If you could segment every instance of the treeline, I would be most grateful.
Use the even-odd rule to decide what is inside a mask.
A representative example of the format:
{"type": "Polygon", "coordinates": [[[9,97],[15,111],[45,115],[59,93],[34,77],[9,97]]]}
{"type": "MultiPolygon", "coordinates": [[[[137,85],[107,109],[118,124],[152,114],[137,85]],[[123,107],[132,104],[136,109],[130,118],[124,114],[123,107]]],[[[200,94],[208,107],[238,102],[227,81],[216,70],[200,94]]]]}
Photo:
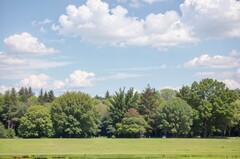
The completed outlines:
{"type": "Polygon", "coordinates": [[[11,138],[16,136],[26,138],[54,137],[77,138],[99,136],[104,136],[113,138],[118,137],[164,137],[205,137],[228,136],[240,136],[240,89],[231,90],[226,87],[224,83],[211,79],[204,79],[199,82],[193,82],[191,86],[184,86],[178,91],[167,89],[157,90],[149,85],[141,92],[136,92],[133,87],[129,89],[121,88],[112,95],[107,91],[105,97],[96,96],[92,97],[87,94],[80,92],[67,92],[56,98],[53,91],[45,92],[41,89],[37,98],[31,88],[21,88],[18,92],[13,88],[0,95],[0,138],[11,138]]]}

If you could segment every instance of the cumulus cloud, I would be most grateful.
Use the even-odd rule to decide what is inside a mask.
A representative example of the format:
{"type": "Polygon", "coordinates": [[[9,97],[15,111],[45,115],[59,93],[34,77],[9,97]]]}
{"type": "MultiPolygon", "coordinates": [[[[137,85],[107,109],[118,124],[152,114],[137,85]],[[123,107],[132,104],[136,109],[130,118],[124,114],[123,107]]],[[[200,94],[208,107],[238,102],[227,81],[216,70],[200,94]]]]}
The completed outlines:
{"type": "Polygon", "coordinates": [[[226,80],[221,81],[225,83],[228,88],[233,90],[239,88],[240,88],[240,83],[239,82],[232,79],[224,79],[226,80]]]}
{"type": "Polygon", "coordinates": [[[69,5],[66,9],[66,14],[61,15],[59,18],[59,24],[53,24],[52,29],[59,32],[64,35],[73,36],[77,36],[81,37],[81,39],[95,43],[101,44],[120,45],[146,45],[158,48],[161,48],[171,46],[176,46],[181,44],[185,44],[192,43],[199,40],[192,35],[191,27],[186,26],[181,22],[181,18],[176,11],[169,11],[164,14],[151,14],[146,17],[146,19],[141,19],[134,17],[128,16],[128,10],[120,6],[110,9],[108,4],[99,0],[88,0],[85,5],[78,7],[74,5],[69,5]]]}
{"type": "Polygon", "coordinates": [[[231,68],[238,67],[239,65],[239,59],[232,57],[228,56],[224,56],[220,55],[211,56],[207,54],[204,54],[199,57],[196,57],[190,60],[184,64],[184,67],[193,67],[210,68],[231,68]]]}
{"type": "Polygon", "coordinates": [[[96,75],[92,72],[88,72],[79,70],[75,70],[72,74],[70,74],[68,79],[66,79],[66,81],[70,86],[75,87],[91,87],[96,75]]]}
{"type": "Polygon", "coordinates": [[[236,0],[210,0],[212,1],[206,0],[185,0],[185,2],[180,5],[180,7],[182,14],[181,21],[185,24],[189,26],[192,26],[193,30],[197,35],[198,37],[205,38],[217,38],[236,37],[240,37],[240,2],[236,0]]]}
{"type": "Polygon", "coordinates": [[[46,54],[50,54],[54,53],[59,52],[59,51],[53,48],[49,48],[44,45],[43,43],[39,42],[39,41],[35,36],[34,38],[31,34],[24,32],[20,34],[15,34],[8,37],[4,39],[4,41],[5,45],[11,49],[12,51],[17,52],[24,53],[39,54],[37,55],[46,54]]]}
{"type": "MultiPolygon", "coordinates": [[[[205,0],[200,1],[196,0],[185,0],[180,6],[181,14],[179,14],[175,11],[168,11],[164,13],[154,14],[152,13],[146,16],[146,18],[142,19],[128,15],[128,10],[121,6],[117,6],[114,8],[110,8],[108,4],[100,0],[88,0],[85,5],[77,7],[74,5],[69,5],[66,9],[66,14],[61,15],[59,18],[59,24],[53,24],[52,29],[59,32],[61,34],[68,36],[78,36],[83,40],[99,44],[106,44],[122,46],[127,45],[141,45],[151,46],[155,48],[161,49],[170,47],[179,46],[195,43],[203,39],[214,38],[219,38],[240,37],[240,2],[233,0],[226,0],[222,1],[216,0],[209,1],[205,0]]],[[[131,3],[139,4],[140,2],[153,3],[160,0],[132,0],[131,3]]],[[[126,2],[128,1],[121,0],[121,2],[126,2]]]]}
{"type": "Polygon", "coordinates": [[[27,77],[20,81],[20,86],[22,86],[26,87],[30,86],[34,88],[47,88],[48,82],[49,82],[51,78],[47,75],[43,74],[36,75],[35,74],[31,75],[27,77]]]}
{"type": "Polygon", "coordinates": [[[63,81],[57,80],[53,82],[53,87],[56,89],[60,89],[64,87],[65,85],[65,83],[63,81]]]}

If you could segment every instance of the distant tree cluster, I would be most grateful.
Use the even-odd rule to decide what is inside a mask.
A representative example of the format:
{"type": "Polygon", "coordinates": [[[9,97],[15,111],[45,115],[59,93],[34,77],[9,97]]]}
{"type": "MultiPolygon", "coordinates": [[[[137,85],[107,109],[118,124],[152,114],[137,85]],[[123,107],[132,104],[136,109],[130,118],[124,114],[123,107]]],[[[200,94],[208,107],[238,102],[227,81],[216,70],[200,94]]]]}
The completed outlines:
{"type": "Polygon", "coordinates": [[[85,93],[79,92],[67,92],[56,98],[53,90],[45,91],[41,89],[37,97],[31,88],[22,87],[18,92],[13,88],[0,95],[0,138],[12,138],[16,136],[27,138],[54,137],[75,138],[83,138],[97,136],[136,138],[143,137],[160,137],[164,136],[171,137],[193,137],[232,136],[240,136],[240,89],[232,90],[226,87],[224,83],[211,79],[204,79],[199,82],[193,82],[191,86],[183,86],[179,91],[168,89],[157,90],[149,85],[141,92],[136,92],[133,87],[129,89],[121,88],[112,95],[107,91],[104,97],[96,96],[94,98],[85,93]]]}

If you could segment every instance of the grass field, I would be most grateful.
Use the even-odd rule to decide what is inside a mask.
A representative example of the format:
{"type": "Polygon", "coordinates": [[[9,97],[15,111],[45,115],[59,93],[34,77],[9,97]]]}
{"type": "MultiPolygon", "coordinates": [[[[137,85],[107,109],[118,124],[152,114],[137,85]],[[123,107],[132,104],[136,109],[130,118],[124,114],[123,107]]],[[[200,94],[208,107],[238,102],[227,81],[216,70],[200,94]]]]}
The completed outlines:
{"type": "Polygon", "coordinates": [[[37,158],[41,159],[52,158],[73,158],[121,158],[155,158],[153,159],[162,158],[167,158],[172,159],[179,158],[185,158],[189,159],[194,158],[199,159],[203,159],[232,158],[240,158],[240,138],[222,139],[115,139],[95,138],[90,139],[0,139],[0,158],[37,158]]]}

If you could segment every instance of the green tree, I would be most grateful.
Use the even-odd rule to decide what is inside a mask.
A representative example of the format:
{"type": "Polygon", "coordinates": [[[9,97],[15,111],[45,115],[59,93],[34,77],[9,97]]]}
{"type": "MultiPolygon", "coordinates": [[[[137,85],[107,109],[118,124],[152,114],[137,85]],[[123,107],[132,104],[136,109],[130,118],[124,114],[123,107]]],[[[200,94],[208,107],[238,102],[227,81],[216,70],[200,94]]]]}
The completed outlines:
{"type": "MultiPolygon", "coordinates": [[[[138,111],[144,118],[151,127],[152,129],[153,135],[156,135],[156,126],[155,121],[156,115],[156,111],[159,106],[161,102],[158,92],[153,88],[149,87],[151,86],[149,84],[142,93],[140,99],[138,109],[137,109],[138,111]]],[[[150,130],[149,133],[151,133],[150,130]]]]}
{"type": "Polygon", "coordinates": [[[54,100],[51,107],[51,114],[53,122],[54,129],[57,137],[90,137],[94,135],[98,132],[98,128],[100,121],[100,116],[98,112],[96,110],[93,99],[88,95],[84,93],[78,92],[67,92],[62,95],[54,100]]]}
{"type": "Polygon", "coordinates": [[[187,101],[187,102],[194,110],[194,118],[193,131],[195,135],[201,135],[206,137],[210,134],[216,133],[220,133],[224,135],[231,125],[233,116],[232,108],[230,104],[238,98],[237,94],[233,91],[228,89],[223,82],[219,82],[219,81],[207,78],[202,80],[198,83],[199,82],[193,82],[191,88],[185,86],[181,88],[178,96],[187,101]]]}
{"type": "Polygon", "coordinates": [[[183,134],[187,134],[190,132],[192,123],[193,123],[192,116],[193,118],[193,113],[192,109],[186,102],[179,98],[172,98],[162,104],[161,105],[157,110],[157,122],[158,128],[164,132],[166,136],[169,133],[176,137],[183,134]]]}
{"type": "Polygon", "coordinates": [[[38,102],[43,105],[44,103],[44,96],[43,89],[41,88],[38,98],[38,102]]]}
{"type": "MultiPolygon", "coordinates": [[[[138,93],[134,91],[134,88],[130,88],[127,92],[125,92],[125,88],[123,89],[121,89],[120,87],[119,92],[115,92],[115,94],[113,97],[108,100],[110,101],[109,110],[112,124],[113,125],[111,126],[116,128],[116,123],[120,123],[125,114],[129,108],[137,108],[138,104],[138,101],[139,97],[138,93]]],[[[112,130],[114,130],[113,128],[112,130]]]]}
{"type": "Polygon", "coordinates": [[[51,90],[48,92],[48,101],[49,103],[53,102],[55,98],[54,92],[55,91],[51,90]]]}
{"type": "Polygon", "coordinates": [[[164,100],[169,100],[173,97],[176,97],[177,93],[177,91],[172,89],[167,88],[165,89],[160,90],[160,96],[164,98],[164,100]]]}
{"type": "Polygon", "coordinates": [[[142,116],[138,113],[136,109],[132,108],[130,108],[127,113],[125,113],[124,117],[121,122],[122,123],[117,123],[117,131],[119,136],[124,137],[136,138],[137,137],[144,137],[147,131],[147,129],[149,129],[151,128],[142,116]]]}
{"type": "Polygon", "coordinates": [[[0,122],[0,138],[5,138],[6,134],[6,131],[4,125],[3,126],[2,122],[0,122]]]}
{"type": "Polygon", "coordinates": [[[20,120],[20,125],[18,129],[18,132],[20,136],[26,138],[30,138],[51,137],[53,134],[53,125],[51,120],[50,111],[49,109],[43,106],[39,105],[34,105],[30,107],[29,108],[26,113],[20,120]]]}
{"type": "Polygon", "coordinates": [[[105,94],[105,98],[109,98],[110,96],[110,92],[107,90],[105,94]]]}

